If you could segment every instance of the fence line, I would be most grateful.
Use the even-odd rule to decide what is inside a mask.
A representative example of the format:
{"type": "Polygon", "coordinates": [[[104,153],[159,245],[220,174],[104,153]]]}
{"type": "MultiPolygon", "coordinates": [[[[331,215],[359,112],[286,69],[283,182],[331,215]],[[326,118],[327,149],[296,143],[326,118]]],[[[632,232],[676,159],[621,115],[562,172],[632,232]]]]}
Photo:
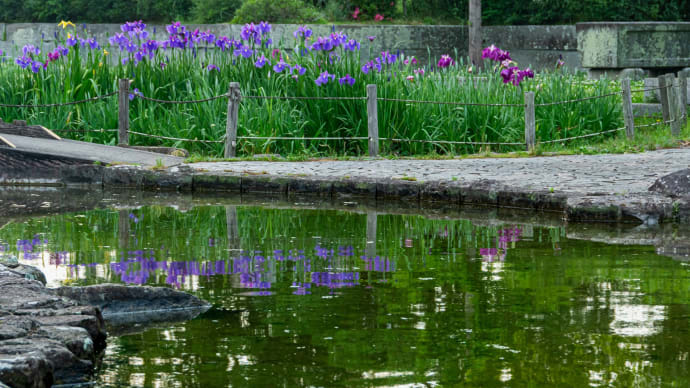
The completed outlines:
{"type": "Polygon", "coordinates": [[[119,94],[119,129],[55,129],[60,132],[89,133],[119,132],[120,144],[129,145],[129,134],[158,139],[195,143],[226,144],[226,155],[235,153],[238,140],[285,140],[290,141],[369,140],[369,155],[378,156],[379,141],[419,143],[427,144],[525,146],[530,150],[538,144],[551,144],[592,137],[615,132],[625,129],[629,138],[633,139],[635,126],[632,117],[631,93],[661,90],[661,101],[665,119],[661,122],[637,126],[637,128],[651,127],[673,123],[672,134],[677,135],[679,123],[686,119],[680,108],[682,103],[680,86],[669,79],[674,75],[659,76],[659,87],[630,90],[630,82],[626,79],[620,82],[622,91],[570,100],[534,104],[534,92],[525,92],[525,102],[521,104],[501,104],[419,100],[377,97],[376,85],[367,85],[367,96],[358,97],[318,96],[279,96],[241,95],[238,83],[232,83],[228,93],[197,100],[186,100],[182,101],[158,99],[135,94],[133,98],[164,104],[198,104],[228,97],[228,110],[226,135],[219,140],[206,140],[179,138],[150,134],[129,130],[129,80],[121,79],[118,91],[81,100],[63,103],[29,105],[11,104],[0,104],[0,107],[19,108],[30,108],[53,107],[75,105],[104,99],[119,94]],[[378,101],[459,106],[519,107],[525,108],[525,142],[492,142],[379,138],[378,133],[378,101]],[[238,108],[242,98],[249,99],[301,100],[367,100],[368,136],[352,137],[337,137],[237,136],[238,108]],[[552,106],[610,97],[622,94],[625,126],[595,133],[545,141],[536,141],[535,127],[536,107],[552,106]]]}
{"type": "Polygon", "coordinates": [[[491,104],[477,103],[455,102],[434,101],[426,100],[415,100],[401,99],[380,97],[376,99],[379,101],[401,102],[410,103],[433,104],[442,105],[470,106],[476,106],[499,107],[524,107],[524,104],[491,104]]]}
{"type": "Polygon", "coordinates": [[[101,133],[114,132],[118,132],[118,129],[54,129],[51,131],[56,132],[63,132],[70,133],[68,132],[85,133],[94,132],[101,133]]]}
{"type": "Polygon", "coordinates": [[[391,138],[380,138],[378,139],[383,141],[400,142],[415,142],[420,143],[441,144],[464,145],[500,145],[519,146],[523,146],[526,144],[522,142],[483,142],[461,141],[432,140],[405,139],[391,138]]]}
{"type": "Polygon", "coordinates": [[[579,102],[596,99],[604,98],[616,95],[622,94],[622,92],[614,92],[607,94],[601,95],[582,98],[555,102],[535,104],[535,106],[539,107],[546,106],[550,106],[566,104],[570,103],[579,102]]]}
{"type": "Polygon", "coordinates": [[[248,95],[243,95],[242,98],[249,99],[266,99],[289,100],[366,100],[368,97],[349,97],[327,96],[315,96],[311,97],[305,96],[270,96],[248,95]]]}
{"type": "Polygon", "coordinates": [[[270,137],[248,136],[238,136],[237,139],[254,140],[368,140],[368,137],[283,137],[279,136],[275,137],[270,137]]]}
{"type": "Polygon", "coordinates": [[[165,136],[148,134],[130,130],[128,133],[146,137],[162,139],[188,142],[205,143],[225,143],[225,140],[208,140],[190,139],[170,137],[165,136]]]}
{"type": "Polygon", "coordinates": [[[223,98],[229,97],[228,93],[224,94],[207,98],[198,100],[187,100],[183,101],[173,100],[167,100],[157,99],[149,97],[144,96],[140,94],[134,94],[135,98],[140,98],[140,99],[159,103],[164,104],[193,104],[207,102],[223,98]]]}
{"type": "Polygon", "coordinates": [[[546,141],[539,141],[538,144],[545,144],[562,143],[573,140],[591,137],[598,136],[604,134],[620,131],[626,129],[626,127],[617,128],[600,132],[582,135],[565,138],[546,141]]]}
{"type": "Polygon", "coordinates": [[[37,104],[33,105],[25,104],[0,104],[0,107],[17,108],[36,108],[55,107],[75,105],[107,98],[119,93],[116,91],[107,94],[93,97],[81,100],[63,103],[43,104],[37,104]]]}

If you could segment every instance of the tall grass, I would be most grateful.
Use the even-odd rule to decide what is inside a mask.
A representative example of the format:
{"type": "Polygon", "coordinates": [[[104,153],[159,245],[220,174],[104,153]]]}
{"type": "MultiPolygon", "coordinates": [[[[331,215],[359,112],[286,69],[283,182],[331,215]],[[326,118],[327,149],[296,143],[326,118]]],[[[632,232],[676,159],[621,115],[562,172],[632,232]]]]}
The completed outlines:
{"type": "MultiPolygon", "coordinates": [[[[405,64],[403,54],[380,71],[362,72],[359,50],[346,52],[341,45],[330,51],[304,51],[305,44],[296,41],[278,42],[277,47],[295,47],[277,50],[253,46],[255,54],[247,59],[233,55],[233,49],[223,50],[198,44],[191,48],[155,50],[151,56],[136,64],[131,55],[117,47],[105,46],[108,53],[74,45],[67,56],[59,58],[37,73],[21,68],[13,62],[19,51],[0,60],[0,104],[29,104],[66,102],[103,94],[116,90],[119,77],[133,79],[132,89],[137,88],[144,96],[170,100],[202,99],[226,93],[230,82],[239,81],[243,95],[316,97],[320,96],[365,97],[367,84],[377,84],[379,97],[454,102],[523,104],[524,91],[535,91],[537,103],[567,100],[610,93],[614,87],[609,81],[585,82],[585,77],[561,71],[542,72],[516,86],[503,83],[497,68],[487,61],[484,70],[470,72],[461,59],[446,69],[425,65],[423,75],[413,73],[421,66],[405,64]],[[291,65],[300,64],[307,72],[296,79],[290,74],[273,72],[271,64],[259,69],[253,63],[263,53],[274,65],[281,56],[291,65]],[[357,80],[353,86],[339,84],[337,79],[319,87],[314,81],[323,70],[342,78],[348,73],[357,80]],[[219,70],[208,70],[208,64],[216,65],[219,70]]],[[[520,107],[491,107],[443,105],[378,101],[379,137],[386,138],[457,141],[524,142],[524,110],[520,107]]],[[[299,100],[243,99],[239,114],[239,136],[326,137],[367,137],[366,100],[299,100]]],[[[164,105],[135,98],[130,104],[131,129],[139,132],[188,139],[222,140],[225,133],[227,99],[189,105],[164,105]]],[[[606,130],[622,126],[619,95],[585,102],[537,108],[537,137],[542,141],[606,130]]],[[[50,108],[0,108],[0,115],[4,120],[21,119],[57,130],[117,129],[117,98],[106,100],[68,107],[50,108]]],[[[360,155],[366,153],[366,141],[349,140],[327,141],[243,140],[238,143],[238,154],[275,153],[297,155],[360,155]]],[[[441,154],[475,152],[479,147],[421,143],[381,141],[382,153],[405,155],[437,153],[441,154]]],[[[221,156],[224,145],[161,140],[132,135],[130,142],[137,145],[163,145],[183,147],[194,153],[221,156]]],[[[108,144],[115,144],[117,133],[77,132],[59,132],[66,137],[108,144]]],[[[35,58],[44,62],[50,47],[35,58]]],[[[496,151],[514,150],[521,147],[501,146],[496,151]]],[[[363,41],[361,50],[370,50],[368,41],[363,41]]]]}

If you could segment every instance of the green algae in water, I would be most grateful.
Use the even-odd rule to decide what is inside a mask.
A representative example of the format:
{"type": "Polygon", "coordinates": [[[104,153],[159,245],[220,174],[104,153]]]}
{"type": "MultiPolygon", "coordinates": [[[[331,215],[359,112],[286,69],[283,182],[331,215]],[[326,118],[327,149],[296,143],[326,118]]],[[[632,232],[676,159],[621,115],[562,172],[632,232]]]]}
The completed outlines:
{"type": "Polygon", "coordinates": [[[0,230],[0,256],[18,255],[21,262],[41,266],[52,285],[114,282],[168,286],[187,290],[212,303],[215,308],[193,320],[150,328],[142,332],[111,338],[97,377],[98,386],[560,386],[689,386],[690,276],[686,264],[657,254],[652,246],[621,246],[567,239],[565,228],[513,224],[479,225],[478,221],[434,219],[413,216],[227,206],[194,208],[184,213],[165,207],[147,207],[129,211],[97,211],[31,219],[22,223],[11,223],[0,230]]]}

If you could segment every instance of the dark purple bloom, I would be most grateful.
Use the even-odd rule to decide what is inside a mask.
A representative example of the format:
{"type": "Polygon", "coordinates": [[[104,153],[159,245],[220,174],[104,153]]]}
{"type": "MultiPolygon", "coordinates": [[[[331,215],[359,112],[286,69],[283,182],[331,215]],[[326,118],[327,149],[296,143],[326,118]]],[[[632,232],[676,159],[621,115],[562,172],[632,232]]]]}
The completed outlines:
{"type": "Polygon", "coordinates": [[[32,72],[37,73],[40,71],[41,67],[43,67],[43,63],[42,63],[38,61],[32,61],[31,66],[31,68],[32,72]]]}
{"type": "Polygon", "coordinates": [[[100,45],[98,43],[94,38],[91,38],[86,41],[90,48],[90,49],[95,50],[96,50],[100,49],[100,45]]]}
{"type": "Polygon", "coordinates": [[[376,36],[369,36],[367,37],[370,42],[373,42],[376,38],[376,36]]]}
{"type": "Polygon", "coordinates": [[[260,32],[258,27],[253,23],[249,23],[244,26],[241,31],[240,36],[242,40],[252,43],[260,40],[261,36],[261,32],[260,32]]]}
{"type": "Polygon", "coordinates": [[[348,40],[343,46],[346,51],[352,51],[359,50],[360,48],[360,43],[353,39],[348,40]]]}
{"type": "Polygon", "coordinates": [[[162,71],[167,65],[168,64],[164,62],[160,62],[162,63],[159,63],[159,65],[162,71]]]}
{"type": "Polygon", "coordinates": [[[142,47],[150,53],[150,54],[157,50],[159,46],[159,44],[157,41],[153,40],[148,40],[148,41],[142,44],[142,47]]]}
{"type": "Polygon", "coordinates": [[[213,64],[209,64],[207,67],[208,72],[209,71],[213,71],[214,70],[219,72],[220,71],[219,67],[213,64]]]}
{"type": "Polygon", "coordinates": [[[274,72],[279,73],[280,73],[287,68],[291,67],[285,62],[284,62],[282,58],[273,66],[273,68],[274,72]]]}
{"type": "Polygon", "coordinates": [[[73,36],[70,34],[68,34],[68,37],[65,43],[68,47],[72,47],[76,45],[77,41],[77,35],[73,36]]]}
{"type": "Polygon", "coordinates": [[[270,65],[270,62],[262,53],[261,57],[259,57],[255,63],[255,67],[258,68],[263,68],[268,62],[270,65]]]}
{"type": "MultiPolygon", "coordinates": [[[[129,100],[133,100],[136,96],[139,96],[143,94],[137,89],[139,88],[135,88],[132,94],[131,92],[128,96],[129,100]]],[[[134,214],[130,213],[129,218],[133,220],[134,223],[138,223],[140,221],[134,214]]]]}
{"type": "Polygon", "coordinates": [[[323,71],[319,76],[315,81],[315,82],[317,86],[321,86],[326,84],[331,80],[335,80],[335,75],[330,75],[327,71],[323,71]]]}
{"type": "Polygon", "coordinates": [[[342,85],[349,84],[347,85],[353,86],[355,83],[355,79],[350,76],[350,74],[346,74],[346,76],[339,79],[339,83],[342,85]]]}
{"type": "Polygon", "coordinates": [[[40,49],[32,45],[26,45],[22,48],[23,56],[39,55],[40,53],[40,49]]]}
{"type": "Polygon", "coordinates": [[[69,52],[69,49],[62,46],[63,45],[58,45],[56,49],[62,56],[67,56],[69,52]]]}
{"type": "Polygon", "coordinates": [[[454,60],[448,55],[442,55],[437,64],[438,68],[445,68],[455,64],[454,60]]]}
{"type": "Polygon", "coordinates": [[[239,50],[235,50],[233,54],[236,56],[241,56],[245,58],[249,58],[253,55],[253,51],[249,46],[245,46],[243,45],[239,50]]]}
{"type": "Polygon", "coordinates": [[[14,61],[23,69],[26,69],[30,64],[31,66],[32,59],[26,56],[23,56],[18,58],[14,61]]]}
{"type": "Polygon", "coordinates": [[[482,51],[482,58],[486,59],[487,58],[498,62],[502,62],[506,60],[511,60],[510,53],[502,50],[498,48],[493,44],[482,51]]]}
{"type": "Polygon", "coordinates": [[[304,38],[305,40],[311,36],[313,31],[309,28],[305,26],[299,26],[297,30],[293,32],[293,36],[297,39],[304,38]]]}
{"type": "Polygon", "coordinates": [[[310,47],[311,50],[318,51],[329,51],[333,49],[334,48],[333,41],[330,39],[319,37],[310,47]]]}
{"type": "Polygon", "coordinates": [[[307,69],[299,65],[296,65],[291,68],[291,72],[297,72],[297,75],[304,75],[307,69]]]}

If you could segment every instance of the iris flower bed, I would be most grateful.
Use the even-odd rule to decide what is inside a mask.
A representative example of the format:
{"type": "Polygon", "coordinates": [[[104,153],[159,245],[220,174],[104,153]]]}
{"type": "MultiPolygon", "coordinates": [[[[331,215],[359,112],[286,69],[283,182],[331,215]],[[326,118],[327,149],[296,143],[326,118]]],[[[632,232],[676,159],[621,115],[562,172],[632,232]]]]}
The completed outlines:
{"type": "MultiPolygon", "coordinates": [[[[0,53],[0,104],[37,104],[67,102],[100,95],[116,90],[119,77],[131,79],[130,126],[133,131],[184,139],[223,140],[228,100],[223,98],[204,103],[185,105],[165,105],[143,100],[138,95],[167,100],[198,100],[227,93],[229,82],[239,82],[244,96],[365,97],[367,84],[377,84],[379,98],[487,104],[523,104],[525,91],[534,91],[537,104],[608,94],[616,89],[610,81],[586,82],[584,75],[569,74],[557,64],[552,71],[535,72],[512,61],[509,53],[492,46],[484,50],[484,69],[468,65],[456,55],[446,55],[422,67],[420,60],[400,52],[373,53],[370,47],[374,35],[360,42],[334,30],[329,36],[316,37],[308,26],[298,27],[290,41],[273,42],[270,23],[246,24],[237,38],[189,29],[178,22],[166,26],[166,40],[157,40],[142,21],[125,23],[107,42],[99,42],[69,22],[62,22],[57,44],[19,47],[12,53],[0,53]]],[[[465,106],[378,101],[379,137],[390,139],[483,142],[524,142],[524,111],[523,107],[465,106]]],[[[303,100],[243,99],[240,110],[238,135],[264,137],[367,137],[366,100],[303,100]]],[[[543,141],[597,132],[622,126],[620,95],[574,103],[536,108],[537,138],[543,141]]],[[[0,108],[0,116],[5,120],[21,119],[53,129],[78,131],[117,128],[117,97],[87,104],[54,108],[0,108]]],[[[264,153],[327,155],[366,155],[367,143],[362,140],[297,141],[275,140],[240,140],[237,154],[264,153]]],[[[382,153],[405,155],[437,153],[441,154],[475,152],[480,146],[381,141],[382,153]]],[[[130,144],[179,146],[198,154],[222,155],[224,145],[163,140],[131,135],[130,144]]],[[[64,136],[115,145],[116,132],[59,132],[64,136]]],[[[493,146],[496,151],[522,149],[518,146],[493,146]]]]}

